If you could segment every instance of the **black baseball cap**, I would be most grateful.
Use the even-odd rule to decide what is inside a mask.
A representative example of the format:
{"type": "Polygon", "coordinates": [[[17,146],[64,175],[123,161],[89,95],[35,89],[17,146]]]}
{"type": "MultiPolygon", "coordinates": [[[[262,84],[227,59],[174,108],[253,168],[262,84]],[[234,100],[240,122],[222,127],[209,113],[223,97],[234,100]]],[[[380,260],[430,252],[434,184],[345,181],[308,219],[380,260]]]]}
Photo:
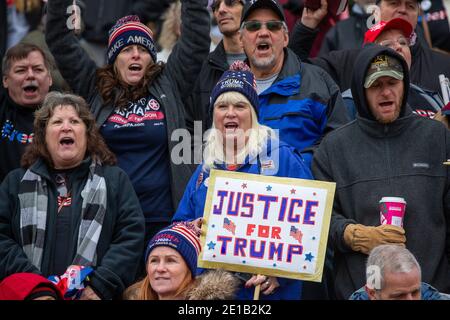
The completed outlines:
{"type": "Polygon", "coordinates": [[[245,4],[243,10],[243,12],[241,18],[241,25],[255,9],[266,8],[266,9],[270,9],[276,13],[279,17],[281,21],[286,21],[283,9],[282,7],[277,0],[248,0],[245,4]]]}

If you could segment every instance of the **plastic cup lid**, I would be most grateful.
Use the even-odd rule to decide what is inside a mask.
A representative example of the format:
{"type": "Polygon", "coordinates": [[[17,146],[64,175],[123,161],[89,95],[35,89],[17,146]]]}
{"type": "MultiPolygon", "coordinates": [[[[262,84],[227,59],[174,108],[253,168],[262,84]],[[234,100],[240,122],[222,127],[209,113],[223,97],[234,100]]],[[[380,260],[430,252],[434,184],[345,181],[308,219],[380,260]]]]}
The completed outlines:
{"type": "Polygon", "coordinates": [[[406,204],[406,200],[405,202],[404,198],[398,197],[384,197],[379,201],[380,203],[385,202],[393,202],[402,203],[406,204]]]}

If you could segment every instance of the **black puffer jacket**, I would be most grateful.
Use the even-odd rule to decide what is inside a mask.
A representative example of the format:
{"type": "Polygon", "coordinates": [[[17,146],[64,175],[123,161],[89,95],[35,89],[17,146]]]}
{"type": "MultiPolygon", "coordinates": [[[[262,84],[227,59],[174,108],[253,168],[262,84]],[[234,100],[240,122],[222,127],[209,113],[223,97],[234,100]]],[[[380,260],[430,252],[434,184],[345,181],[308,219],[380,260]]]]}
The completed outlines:
{"type": "MultiPolygon", "coordinates": [[[[183,20],[180,39],[174,48],[162,73],[149,85],[148,92],[157,99],[165,113],[166,118],[169,153],[171,154],[178,141],[171,141],[172,133],[177,129],[185,128],[185,113],[183,103],[189,96],[200,70],[202,64],[208,55],[210,42],[209,33],[209,15],[206,9],[207,0],[182,0],[182,15],[183,20]]],[[[46,32],[46,40],[62,74],[75,93],[79,94],[87,100],[96,119],[97,125],[101,126],[114,111],[115,105],[105,105],[96,87],[96,65],[80,46],[77,38],[66,26],[66,8],[72,0],[48,0],[48,18],[46,32]]],[[[171,175],[171,186],[173,207],[176,208],[183,194],[186,185],[194,169],[188,164],[175,164],[171,161],[170,165],[171,175]]]]}
{"type": "MultiPolygon", "coordinates": [[[[390,124],[381,124],[375,120],[368,107],[363,84],[368,66],[375,56],[382,54],[399,57],[394,51],[378,46],[371,46],[362,50],[355,64],[352,90],[359,115],[357,119],[327,135],[322,142],[315,154],[312,167],[315,178],[319,180],[336,181],[337,185],[331,222],[329,243],[335,250],[336,298],[347,299],[356,290],[365,284],[365,264],[367,256],[361,253],[352,251],[344,241],[343,236],[346,225],[358,223],[368,226],[380,226],[379,201],[384,196],[403,197],[407,203],[404,224],[406,235],[406,246],[417,258],[422,270],[422,280],[447,293],[450,289],[450,173],[448,167],[442,164],[450,157],[450,133],[442,124],[436,121],[414,115],[403,99],[399,118],[390,124]]],[[[409,80],[406,63],[402,59],[404,72],[405,98],[408,94],[409,80]]]]}

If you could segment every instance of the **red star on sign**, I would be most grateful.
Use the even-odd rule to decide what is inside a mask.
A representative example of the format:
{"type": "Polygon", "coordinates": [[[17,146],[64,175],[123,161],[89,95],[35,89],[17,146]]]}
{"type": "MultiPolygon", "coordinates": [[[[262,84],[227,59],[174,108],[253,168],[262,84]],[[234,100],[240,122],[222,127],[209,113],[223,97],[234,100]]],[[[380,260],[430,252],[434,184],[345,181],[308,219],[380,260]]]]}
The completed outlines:
{"type": "Polygon", "coordinates": [[[295,189],[291,189],[290,193],[291,191],[291,194],[296,194],[296,190],[295,189]]]}
{"type": "Polygon", "coordinates": [[[243,183],[242,186],[243,189],[247,188],[247,184],[245,183],[243,183]]]}

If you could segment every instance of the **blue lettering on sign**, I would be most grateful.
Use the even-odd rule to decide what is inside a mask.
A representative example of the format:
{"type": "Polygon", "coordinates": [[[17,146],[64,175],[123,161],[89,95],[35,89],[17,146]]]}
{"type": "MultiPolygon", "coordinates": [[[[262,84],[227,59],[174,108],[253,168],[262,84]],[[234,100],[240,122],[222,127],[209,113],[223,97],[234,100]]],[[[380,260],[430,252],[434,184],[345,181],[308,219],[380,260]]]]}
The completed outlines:
{"type": "Polygon", "coordinates": [[[226,255],[227,253],[227,246],[230,241],[231,243],[232,238],[231,237],[223,236],[218,236],[216,240],[222,243],[221,248],[221,253],[222,255],[226,255]]]}
{"type": "Polygon", "coordinates": [[[306,201],[306,205],[304,217],[303,224],[314,225],[315,225],[315,221],[311,220],[315,217],[316,213],[315,211],[312,211],[312,207],[317,207],[319,203],[317,202],[319,201],[306,201]]]}
{"type": "Polygon", "coordinates": [[[274,258],[275,253],[277,256],[277,261],[282,261],[283,243],[279,243],[277,247],[275,242],[270,242],[269,249],[269,259],[271,260],[275,259],[274,258]]]}
{"type": "Polygon", "coordinates": [[[221,215],[222,213],[223,206],[224,200],[224,198],[228,195],[228,191],[224,191],[220,190],[217,193],[217,195],[220,199],[219,206],[215,205],[214,204],[213,210],[213,214],[221,215]]]}
{"type": "Polygon", "coordinates": [[[241,192],[237,192],[236,195],[236,200],[234,204],[234,208],[233,209],[233,204],[234,200],[235,192],[231,191],[229,197],[229,201],[228,206],[227,215],[236,216],[237,216],[239,212],[239,208],[241,197],[241,192]]]}
{"type": "Polygon", "coordinates": [[[262,259],[264,255],[266,243],[266,241],[261,241],[260,247],[259,250],[256,250],[256,240],[251,240],[250,243],[250,256],[251,258],[255,258],[262,259]]]}
{"type": "Polygon", "coordinates": [[[304,202],[300,199],[291,199],[290,207],[289,209],[288,222],[293,223],[298,223],[300,220],[300,215],[298,214],[294,215],[294,212],[295,206],[300,207],[302,207],[303,203],[304,202]]]}
{"type": "Polygon", "coordinates": [[[263,215],[263,219],[267,220],[271,202],[277,202],[278,198],[279,197],[274,196],[264,195],[258,195],[258,201],[264,201],[264,208],[263,215]]]}

